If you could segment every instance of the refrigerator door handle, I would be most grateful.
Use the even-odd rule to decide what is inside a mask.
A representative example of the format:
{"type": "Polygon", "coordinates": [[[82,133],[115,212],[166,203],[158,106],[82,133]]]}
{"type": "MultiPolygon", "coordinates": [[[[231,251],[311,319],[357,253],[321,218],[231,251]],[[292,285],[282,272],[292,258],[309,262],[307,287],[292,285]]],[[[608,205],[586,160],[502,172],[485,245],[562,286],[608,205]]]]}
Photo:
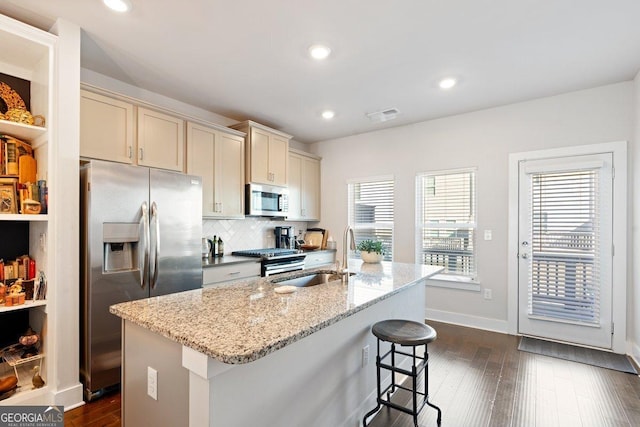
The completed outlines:
{"type": "Polygon", "coordinates": [[[155,202],[152,202],[151,209],[151,220],[154,224],[155,234],[154,238],[155,242],[154,249],[153,266],[153,270],[151,282],[151,289],[154,289],[156,285],[158,276],[158,257],[160,249],[160,230],[159,217],[157,205],[155,202]]]}
{"type": "Polygon", "coordinates": [[[140,270],[140,284],[141,288],[144,288],[149,279],[149,258],[150,252],[149,237],[150,239],[149,230],[149,224],[148,207],[146,202],[143,202],[141,206],[141,214],[140,225],[143,229],[142,232],[144,237],[144,241],[142,249],[143,255],[143,261],[140,270]]]}

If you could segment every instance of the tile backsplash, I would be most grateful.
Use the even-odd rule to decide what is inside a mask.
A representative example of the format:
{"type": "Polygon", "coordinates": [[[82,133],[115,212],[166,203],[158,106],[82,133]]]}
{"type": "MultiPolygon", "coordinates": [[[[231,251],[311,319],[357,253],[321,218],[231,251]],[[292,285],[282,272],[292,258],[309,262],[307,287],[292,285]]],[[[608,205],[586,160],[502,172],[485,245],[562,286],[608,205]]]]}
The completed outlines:
{"type": "Polygon", "coordinates": [[[248,218],[233,220],[203,220],[202,227],[203,237],[211,238],[215,235],[221,237],[225,246],[225,253],[230,255],[231,251],[264,248],[270,248],[275,247],[275,241],[274,228],[277,226],[292,226],[295,235],[298,236],[301,230],[303,238],[308,224],[305,222],[281,221],[258,217],[246,217],[248,218]]]}

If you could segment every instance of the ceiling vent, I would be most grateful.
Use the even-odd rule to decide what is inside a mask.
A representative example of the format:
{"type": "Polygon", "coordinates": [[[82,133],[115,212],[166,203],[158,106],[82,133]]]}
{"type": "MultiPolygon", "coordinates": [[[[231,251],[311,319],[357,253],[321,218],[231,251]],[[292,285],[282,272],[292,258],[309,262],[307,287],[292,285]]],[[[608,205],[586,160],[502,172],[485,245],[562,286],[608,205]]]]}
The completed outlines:
{"type": "Polygon", "coordinates": [[[391,108],[380,111],[365,114],[371,121],[376,122],[384,122],[390,120],[395,119],[400,112],[397,108],[391,108]]]}

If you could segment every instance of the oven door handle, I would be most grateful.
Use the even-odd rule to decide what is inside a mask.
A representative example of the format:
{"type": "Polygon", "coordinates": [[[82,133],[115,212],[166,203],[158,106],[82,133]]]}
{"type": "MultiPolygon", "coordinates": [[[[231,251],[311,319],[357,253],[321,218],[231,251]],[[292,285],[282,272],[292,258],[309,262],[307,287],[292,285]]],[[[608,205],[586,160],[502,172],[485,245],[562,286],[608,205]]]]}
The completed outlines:
{"type": "Polygon", "coordinates": [[[293,267],[290,265],[275,269],[265,269],[264,276],[267,277],[276,274],[288,272],[299,271],[304,269],[304,266],[302,265],[297,266],[293,267]]]}

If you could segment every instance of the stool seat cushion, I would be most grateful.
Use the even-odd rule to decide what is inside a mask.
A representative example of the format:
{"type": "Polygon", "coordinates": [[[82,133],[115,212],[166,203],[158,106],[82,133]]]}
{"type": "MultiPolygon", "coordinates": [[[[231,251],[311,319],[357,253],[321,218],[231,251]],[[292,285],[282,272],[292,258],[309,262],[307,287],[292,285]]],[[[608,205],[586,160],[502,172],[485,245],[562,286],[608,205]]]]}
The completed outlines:
{"type": "Polygon", "coordinates": [[[435,329],[423,323],[409,320],[395,319],[391,319],[375,323],[372,328],[372,333],[381,340],[405,346],[415,346],[427,344],[435,340],[437,336],[435,329]]]}

